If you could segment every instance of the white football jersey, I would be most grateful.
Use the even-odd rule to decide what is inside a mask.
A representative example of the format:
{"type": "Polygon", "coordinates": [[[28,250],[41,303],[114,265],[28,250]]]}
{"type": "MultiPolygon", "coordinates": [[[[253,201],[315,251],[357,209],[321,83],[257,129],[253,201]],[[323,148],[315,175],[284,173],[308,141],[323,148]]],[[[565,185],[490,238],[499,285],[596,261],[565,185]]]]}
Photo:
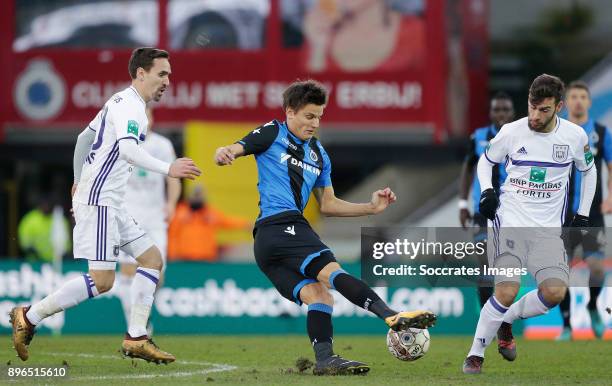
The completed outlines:
{"type": "Polygon", "coordinates": [[[138,143],[145,140],[148,125],[148,121],[145,111],[145,103],[134,87],[130,87],[113,95],[106,103],[89,125],[89,129],[96,132],[95,140],[85,161],[74,198],[75,202],[88,205],[107,206],[121,209],[129,176],[132,170],[132,165],[119,157],[119,140],[134,140],[138,143]]]}
{"type": "MultiPolygon", "coordinates": [[[[154,229],[165,228],[165,213],[166,199],[165,186],[167,176],[138,167],[134,167],[132,174],[128,180],[127,189],[125,197],[125,206],[129,213],[145,230],[154,229]]],[[[146,139],[141,145],[146,151],[154,157],[171,164],[176,158],[175,152],[171,142],[166,138],[154,132],[148,134],[146,139]]]]}
{"type": "Polygon", "coordinates": [[[580,126],[558,117],[555,129],[549,133],[539,133],[531,130],[528,125],[528,117],[504,125],[491,141],[485,155],[490,162],[497,163],[505,162],[508,175],[501,189],[500,204],[496,226],[511,227],[560,227],[564,221],[568,203],[569,180],[574,164],[579,172],[584,172],[594,166],[593,158],[586,133],[580,126]]]}

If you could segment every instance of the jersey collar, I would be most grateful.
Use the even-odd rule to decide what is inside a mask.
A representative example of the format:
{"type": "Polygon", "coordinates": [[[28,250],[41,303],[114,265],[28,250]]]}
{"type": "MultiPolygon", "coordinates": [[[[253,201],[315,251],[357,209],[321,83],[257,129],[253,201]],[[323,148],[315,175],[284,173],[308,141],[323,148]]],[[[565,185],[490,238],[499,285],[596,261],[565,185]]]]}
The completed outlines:
{"type": "Polygon", "coordinates": [[[130,89],[135,93],[138,98],[145,106],[146,108],[146,104],[145,102],[136,89],[131,85],[130,87],[129,85],[129,89],[130,89]]]}
{"type": "Polygon", "coordinates": [[[285,121],[281,123],[287,131],[288,133],[291,137],[297,144],[302,145],[309,143],[309,140],[305,141],[302,140],[296,136],[290,131],[286,122],[287,121],[285,121]]]}
{"type": "Polygon", "coordinates": [[[489,128],[490,132],[494,135],[493,136],[497,135],[498,131],[498,130],[495,126],[494,124],[491,124],[489,128]]]}

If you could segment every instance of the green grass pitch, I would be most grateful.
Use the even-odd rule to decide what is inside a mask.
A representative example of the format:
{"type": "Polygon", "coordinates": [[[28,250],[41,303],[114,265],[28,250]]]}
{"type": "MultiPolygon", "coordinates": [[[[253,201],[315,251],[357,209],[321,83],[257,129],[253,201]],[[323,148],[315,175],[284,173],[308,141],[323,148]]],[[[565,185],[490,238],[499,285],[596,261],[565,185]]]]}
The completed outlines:
{"type": "Polygon", "coordinates": [[[306,336],[210,336],[203,335],[159,336],[155,339],[160,347],[176,355],[178,362],[168,365],[155,365],[138,360],[122,359],[118,351],[122,336],[66,336],[62,337],[36,336],[30,348],[30,359],[24,363],[14,356],[9,336],[2,336],[0,385],[6,382],[7,366],[60,366],[67,362],[69,378],[55,381],[51,378],[39,379],[25,379],[17,384],[149,385],[163,384],[322,385],[406,384],[447,385],[573,385],[598,385],[611,383],[612,342],[606,341],[552,342],[518,341],[518,359],[512,363],[502,360],[494,345],[488,349],[484,374],[468,376],[461,374],[461,365],[471,340],[467,337],[432,337],[432,344],[427,355],[416,362],[402,362],[394,358],[387,352],[384,333],[379,336],[337,336],[335,343],[336,352],[348,358],[363,361],[371,365],[372,370],[365,376],[314,377],[309,369],[301,374],[296,368],[296,359],[303,357],[314,359],[306,336]]]}

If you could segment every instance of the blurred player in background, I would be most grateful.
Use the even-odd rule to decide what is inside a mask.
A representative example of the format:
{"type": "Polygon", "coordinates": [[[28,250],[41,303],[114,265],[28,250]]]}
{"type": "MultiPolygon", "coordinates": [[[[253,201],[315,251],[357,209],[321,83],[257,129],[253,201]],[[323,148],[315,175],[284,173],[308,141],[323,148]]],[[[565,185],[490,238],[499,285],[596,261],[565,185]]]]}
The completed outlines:
{"type": "Polygon", "coordinates": [[[328,289],[333,288],[354,304],[372,312],[385,321],[394,330],[412,327],[427,328],[435,322],[435,315],[427,311],[399,312],[391,310],[379,296],[362,281],[342,270],[331,251],[320,239],[302,215],[312,191],[319,202],[321,213],[327,216],[355,217],[380,213],[396,200],[395,194],[388,188],[374,192],[370,202],[360,204],[343,201],[335,196],[331,178],[331,162],[322,145],[314,135],[319,126],[327,100],[327,91],[318,83],[312,80],[292,83],[283,93],[283,107],[286,114],[286,122],[273,120],[257,128],[236,143],[217,149],[214,160],[219,166],[230,165],[237,157],[254,154],[258,165],[260,212],[254,228],[254,250],[257,263],[282,296],[299,304],[308,304],[307,329],[317,359],[314,370],[315,375],[356,374],[368,373],[369,368],[366,364],[342,358],[333,352],[333,331],[331,319],[333,298],[328,289]]]}
{"type": "MultiPolygon", "coordinates": [[[[491,98],[489,113],[491,124],[485,127],[477,128],[471,136],[468,152],[462,166],[459,189],[459,215],[461,226],[466,230],[470,225],[474,225],[474,241],[478,242],[487,240],[487,219],[478,212],[478,205],[480,194],[480,186],[477,178],[474,178],[474,171],[479,159],[485,151],[489,143],[495,136],[503,125],[513,120],[514,116],[513,102],[508,94],[500,92],[491,98]],[[472,189],[473,207],[473,215],[469,212],[467,199],[471,184],[472,189]]],[[[506,177],[505,166],[500,164],[493,167],[492,176],[492,186],[499,195],[500,188],[506,177]]],[[[479,283],[478,289],[481,306],[483,306],[493,293],[492,282],[479,283]]],[[[487,262],[480,262],[482,266],[487,262]]]]}
{"type": "MultiPolygon", "coordinates": [[[[174,214],[177,203],[181,193],[181,185],[180,180],[163,174],[151,172],[141,167],[136,167],[128,180],[125,198],[125,206],[133,218],[150,237],[159,249],[164,264],[159,278],[158,289],[163,285],[164,275],[167,259],[168,224],[174,214]]],[[[128,324],[131,312],[131,287],[133,278],[136,273],[138,264],[134,258],[121,250],[119,255],[120,269],[117,288],[126,319],[128,324]]],[[[146,112],[148,121],[147,136],[141,147],[154,157],[171,164],[176,158],[172,143],[167,138],[151,130],[154,121],[151,107],[147,107],[146,112]]],[[[152,332],[149,322],[148,335],[150,336],[152,332]]]]}
{"type": "Polygon", "coordinates": [[[529,318],[544,314],[563,300],[569,281],[569,270],[561,233],[567,206],[567,189],[573,165],[582,173],[583,183],[579,206],[571,224],[574,228],[588,228],[588,217],[596,187],[597,174],[587,136],[581,127],[557,116],[563,104],[564,84],[559,78],[545,74],[537,77],[529,88],[528,116],[503,126],[479,161],[477,171],[481,186],[480,213],[493,222],[489,241],[489,266],[514,272],[522,268],[532,274],[538,286],[515,302],[523,275],[506,273],[495,276],[495,293],[484,306],[481,311],[472,346],[463,365],[463,372],[467,374],[481,373],[485,350],[497,334],[499,352],[505,360],[513,361],[517,357],[516,346],[512,332],[512,323],[516,320],[529,318]],[[506,161],[508,175],[502,187],[499,198],[492,185],[492,169],[494,165],[506,161]]]}
{"type": "Polygon", "coordinates": [[[128,181],[133,165],[151,171],[177,178],[194,178],[202,173],[191,159],[182,158],[169,163],[155,158],[139,146],[146,136],[148,121],[145,110],[147,101],[159,101],[169,84],[169,77],[171,72],[168,52],[147,47],[135,49],[132,53],[128,67],[132,82],[131,86],[113,95],[78,138],[75,148],[74,159],[75,182],[72,189],[74,215],[76,223],[73,234],[75,259],[88,259],[89,273],[66,282],[58,289],[37,303],[27,307],[16,307],[11,310],[10,317],[13,329],[13,343],[19,357],[26,361],[29,356],[28,347],[35,332],[35,328],[42,320],[110,290],[114,284],[116,263],[120,250],[136,257],[139,266],[132,284],[132,309],[127,333],[122,344],[122,352],[126,355],[156,362],[171,362],[175,360],[174,356],[159,349],[147,335],[146,327],[163,264],[161,253],[147,233],[125,212],[124,199],[128,181]]]}
{"type": "MultiPolygon", "coordinates": [[[[597,186],[589,215],[591,230],[584,234],[577,232],[569,233],[570,237],[566,239],[567,254],[571,260],[574,256],[575,250],[578,245],[582,245],[584,261],[588,264],[590,272],[589,282],[590,298],[587,307],[590,314],[592,326],[596,337],[602,337],[604,330],[604,325],[597,310],[597,299],[601,291],[605,275],[603,261],[605,257],[605,234],[604,213],[612,213],[612,148],[612,135],[607,128],[589,117],[589,111],[591,104],[590,92],[587,84],[581,81],[574,81],[568,85],[566,96],[566,106],[568,113],[568,120],[582,127],[589,138],[589,145],[594,157],[594,162],[597,168],[597,186]],[[604,160],[608,170],[608,196],[605,201],[602,197],[602,169],[604,160]]],[[[575,173],[570,183],[569,203],[570,207],[566,221],[570,222],[573,215],[577,213],[582,184],[580,173],[575,173]]],[[[563,329],[557,340],[567,341],[571,339],[570,310],[570,296],[569,291],[560,305],[563,321],[563,329]]]]}

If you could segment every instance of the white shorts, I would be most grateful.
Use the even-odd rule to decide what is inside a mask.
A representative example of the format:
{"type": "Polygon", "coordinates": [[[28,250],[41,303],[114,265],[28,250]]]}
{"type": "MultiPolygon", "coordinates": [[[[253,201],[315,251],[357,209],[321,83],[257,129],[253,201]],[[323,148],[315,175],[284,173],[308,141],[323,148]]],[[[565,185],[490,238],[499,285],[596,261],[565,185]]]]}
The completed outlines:
{"type": "MultiPolygon", "coordinates": [[[[560,234],[560,229],[552,228],[504,227],[499,221],[499,217],[493,222],[489,222],[488,235],[488,259],[490,267],[511,269],[524,268],[534,277],[538,285],[547,279],[554,278],[559,279],[568,285],[569,279],[569,272],[568,261],[563,241],[560,234]]],[[[511,282],[521,282],[521,275],[515,275],[509,276],[499,275],[495,277],[495,283],[513,281],[511,282]]]]}
{"type": "Polygon", "coordinates": [[[74,202],[73,205],[74,215],[76,223],[73,234],[73,251],[75,259],[86,259],[92,261],[117,261],[120,250],[134,256],[139,256],[154,244],[151,239],[134,220],[130,215],[115,208],[103,206],[93,206],[74,202]]]}
{"type": "MultiPolygon", "coordinates": [[[[146,232],[160,251],[162,258],[164,266],[166,266],[167,254],[167,229],[163,228],[157,228],[153,229],[147,229],[146,232]]],[[[134,256],[127,253],[121,250],[118,258],[118,262],[122,264],[131,264],[135,265],[138,264],[134,256]]]]}

